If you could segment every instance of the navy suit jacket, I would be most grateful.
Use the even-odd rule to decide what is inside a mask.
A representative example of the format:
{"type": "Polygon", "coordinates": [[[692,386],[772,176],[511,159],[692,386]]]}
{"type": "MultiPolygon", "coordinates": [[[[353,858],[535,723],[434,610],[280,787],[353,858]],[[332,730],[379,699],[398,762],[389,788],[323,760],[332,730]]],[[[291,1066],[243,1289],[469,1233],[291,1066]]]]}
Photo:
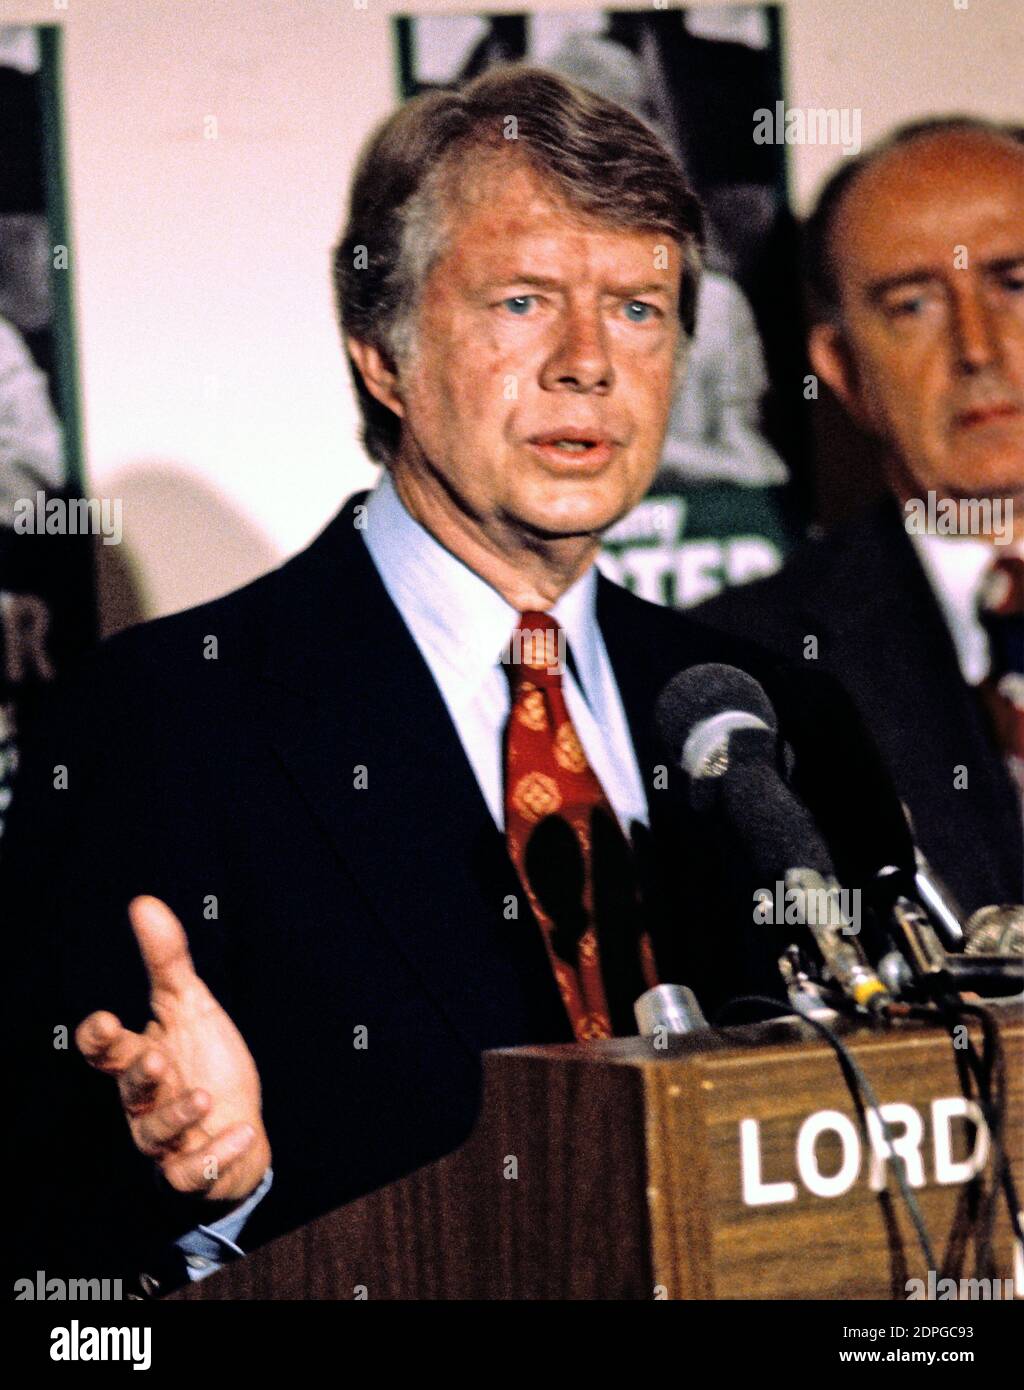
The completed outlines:
{"type": "Polygon", "coordinates": [[[1024,901],[1024,848],[1018,796],[976,693],[963,681],[953,640],[895,503],[887,499],[859,518],[798,552],[777,575],[733,590],[695,609],[695,617],[728,633],[753,635],[785,659],[800,661],[809,634],[817,638],[819,663],[844,685],[885,758],[898,792],[911,810],[917,841],[968,913],[986,904],[1024,901]],[[957,769],[966,769],[966,787],[957,769]]]}
{"type": "MultiPolygon", "coordinates": [[[[259,581],[211,604],[131,630],[102,645],[58,696],[23,766],[4,850],[7,939],[16,944],[22,1075],[29,1083],[22,1202],[29,1267],[87,1275],[138,1273],[174,1238],[215,1213],[208,1204],[169,1194],[130,1141],[113,1084],[54,1041],[92,1010],[105,1007],[139,1030],[149,1018],[147,983],[124,910],[132,895],[149,893],[165,899],[184,922],[197,968],[237,1024],[259,1067],[276,1180],[243,1235],[247,1249],[445,1154],[466,1138],[475,1120],[483,1049],[572,1039],[538,930],[434,680],[377,575],[354,520],[355,497],[306,551],[259,581]],[[66,789],[53,786],[59,766],[67,768],[66,789]]],[[[744,666],[766,685],[810,792],[836,720],[849,716],[831,683],[631,595],[601,577],[596,607],[649,796],[651,825],[639,856],[648,919],[663,978],[692,985],[708,1011],[737,993],[779,989],[776,942],[752,921],[752,885],[735,872],[727,839],[694,818],[653,730],[652,709],[663,684],[682,667],[709,660],[744,666]]]]}

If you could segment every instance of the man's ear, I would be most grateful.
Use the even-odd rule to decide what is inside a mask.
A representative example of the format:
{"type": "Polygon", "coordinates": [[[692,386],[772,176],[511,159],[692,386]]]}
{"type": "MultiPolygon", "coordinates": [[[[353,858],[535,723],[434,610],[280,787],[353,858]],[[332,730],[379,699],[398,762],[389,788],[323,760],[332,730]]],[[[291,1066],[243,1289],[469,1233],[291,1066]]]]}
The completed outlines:
{"type": "Polygon", "coordinates": [[[837,325],[820,321],[812,326],[808,340],[808,354],[815,373],[823,379],[856,422],[866,428],[870,427],[869,413],[864,402],[858,373],[853,355],[842,331],[837,325]]]}
{"type": "Polygon", "coordinates": [[[404,417],[404,407],[398,389],[398,376],[392,364],[376,346],[348,335],[346,339],[346,347],[357,367],[368,391],[382,404],[400,417],[404,417]]]}

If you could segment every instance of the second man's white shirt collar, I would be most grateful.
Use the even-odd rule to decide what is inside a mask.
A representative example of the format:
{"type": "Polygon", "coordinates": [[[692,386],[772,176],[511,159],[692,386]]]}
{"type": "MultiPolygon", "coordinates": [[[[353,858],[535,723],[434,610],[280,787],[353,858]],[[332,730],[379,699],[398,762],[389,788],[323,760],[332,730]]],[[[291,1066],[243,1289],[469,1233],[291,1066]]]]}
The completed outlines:
{"type": "Polygon", "coordinates": [[[988,637],[976,611],[983,578],[992,564],[1001,557],[1020,553],[1019,544],[997,545],[972,537],[939,535],[932,533],[910,533],[910,538],[942,611],[954,642],[962,674],[969,685],[977,685],[989,674],[990,662],[988,637]]]}

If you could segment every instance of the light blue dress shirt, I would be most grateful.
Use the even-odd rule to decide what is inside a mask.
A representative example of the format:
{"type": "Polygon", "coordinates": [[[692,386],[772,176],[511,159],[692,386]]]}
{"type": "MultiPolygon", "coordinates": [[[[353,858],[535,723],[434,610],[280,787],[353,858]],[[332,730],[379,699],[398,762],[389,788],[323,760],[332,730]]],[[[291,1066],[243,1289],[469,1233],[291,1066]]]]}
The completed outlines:
{"type": "MultiPolygon", "coordinates": [[[[386,470],[367,501],[362,535],[378,573],[434,677],[486,803],[499,829],[504,829],[503,740],[511,702],[508,679],[500,663],[520,614],[494,589],[445,548],[406,511],[386,470]]],[[[597,571],[593,566],[559,598],[550,611],[564,631],[573,662],[564,674],[563,687],[567,708],[589,761],[627,835],[633,822],[648,823],[647,800],[622,701],[596,617],[597,571]]],[[[190,1279],[200,1279],[220,1267],[225,1252],[244,1254],[237,1244],[248,1216],[270,1188],[273,1173],[269,1169],[259,1187],[233,1212],[212,1225],[199,1227],[175,1242],[185,1255],[190,1279]]]]}
{"type": "MultiPolygon", "coordinates": [[[[511,703],[509,681],[499,662],[519,618],[518,611],[410,516],[399,499],[389,474],[385,472],[367,504],[364,538],[379,575],[433,675],[495,823],[503,830],[503,738],[511,703]]],[[[550,611],[564,630],[575,670],[566,670],[563,685],[567,708],[588,758],[627,834],[633,821],[648,822],[647,801],[622,702],[596,618],[597,571],[593,566],[559,598],[550,611]]]]}
{"type": "Polygon", "coordinates": [[[180,1238],[176,1244],[184,1255],[189,1278],[194,1281],[213,1273],[225,1263],[225,1252],[240,1256],[245,1253],[237,1243],[249,1216],[270,1189],[273,1178],[273,1169],[269,1167],[259,1185],[244,1201],[226,1216],[209,1225],[201,1225],[180,1238]]]}

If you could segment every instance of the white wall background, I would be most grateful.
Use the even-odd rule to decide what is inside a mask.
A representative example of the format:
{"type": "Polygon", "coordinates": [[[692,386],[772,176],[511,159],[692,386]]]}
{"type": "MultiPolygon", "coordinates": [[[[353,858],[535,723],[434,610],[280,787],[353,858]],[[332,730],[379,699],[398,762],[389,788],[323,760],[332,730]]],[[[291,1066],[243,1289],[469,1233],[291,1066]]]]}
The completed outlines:
{"type": "MultiPolygon", "coordinates": [[[[75,298],[87,477],[93,495],[123,497],[125,541],[118,556],[147,616],[173,611],[243,583],[307,543],[348,493],[371,482],[374,471],[355,442],[356,413],[334,324],[328,266],[357,149],[373,125],[393,107],[397,89],[390,21],[393,13],[594,8],[593,0],[539,6],[532,0],[480,4],[326,0],[2,0],[3,23],[59,23],[65,31],[65,104],[75,298]],[[208,116],[216,120],[217,139],[205,138],[208,116]]],[[[904,118],[953,109],[1019,119],[1024,60],[1021,0],[786,0],[787,98],[791,105],[861,107],[865,144],[904,118]]],[[[790,149],[793,200],[803,208],[837,152],[811,146],[790,149]]],[[[114,588],[104,585],[105,626],[122,622],[114,588]]]]}

